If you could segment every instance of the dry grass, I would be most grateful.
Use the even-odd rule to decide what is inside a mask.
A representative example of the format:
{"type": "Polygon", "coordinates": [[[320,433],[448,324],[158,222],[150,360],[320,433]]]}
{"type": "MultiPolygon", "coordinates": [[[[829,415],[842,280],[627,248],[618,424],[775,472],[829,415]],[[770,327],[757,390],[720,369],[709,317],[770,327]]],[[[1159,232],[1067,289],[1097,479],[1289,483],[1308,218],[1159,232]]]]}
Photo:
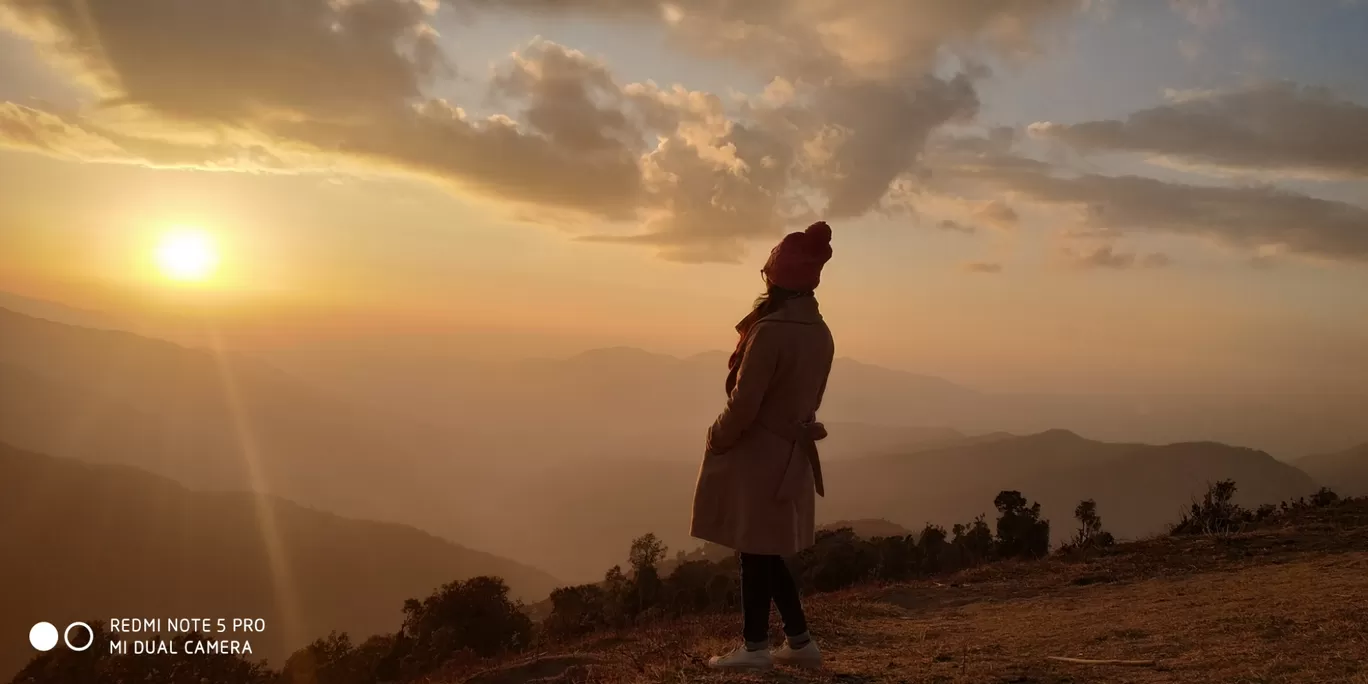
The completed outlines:
{"type": "Polygon", "coordinates": [[[809,603],[810,621],[827,654],[827,669],[817,672],[777,670],[763,675],[722,675],[706,670],[706,657],[735,646],[740,616],[712,616],[586,641],[569,653],[547,654],[470,679],[468,673],[450,673],[435,681],[510,684],[535,681],[627,683],[644,682],[1118,682],[1344,682],[1368,684],[1368,507],[1357,504],[1306,516],[1280,528],[1227,538],[1161,539],[1131,544],[1092,559],[996,564],[937,581],[869,588],[819,597],[809,603]],[[1157,661],[1154,667],[1079,664],[1052,661],[1050,657],[1157,661]]]}

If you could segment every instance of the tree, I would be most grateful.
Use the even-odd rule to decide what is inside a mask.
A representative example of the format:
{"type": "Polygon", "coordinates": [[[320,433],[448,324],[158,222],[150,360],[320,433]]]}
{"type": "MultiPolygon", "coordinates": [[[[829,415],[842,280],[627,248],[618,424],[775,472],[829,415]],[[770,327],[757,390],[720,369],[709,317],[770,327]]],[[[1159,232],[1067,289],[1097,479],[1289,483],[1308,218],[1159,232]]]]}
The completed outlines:
{"type": "Polygon", "coordinates": [[[657,569],[660,563],[666,556],[668,550],[664,543],[657,538],[652,532],[633,540],[629,553],[629,563],[634,573],[638,574],[647,569],[657,569]]]}
{"type": "Polygon", "coordinates": [[[1004,558],[1040,558],[1048,554],[1050,541],[1049,534],[1049,522],[1040,518],[1040,503],[1029,504],[1019,491],[1003,491],[995,498],[994,503],[999,513],[996,544],[998,556],[1004,558]]]}
{"type": "Polygon", "coordinates": [[[546,631],[549,635],[558,637],[573,636],[587,633],[609,625],[609,613],[606,605],[608,596],[602,587],[594,584],[557,588],[550,596],[553,608],[544,625],[546,631]]]}
{"type": "Polygon", "coordinates": [[[946,565],[947,533],[943,527],[927,523],[918,538],[917,544],[922,562],[922,571],[928,574],[933,574],[944,570],[946,565]]]}
{"type": "Polygon", "coordinates": [[[1097,548],[1110,546],[1115,542],[1112,534],[1104,530],[1100,516],[1097,512],[1096,502],[1090,498],[1079,503],[1074,514],[1080,525],[1069,545],[1074,549],[1097,548]]]}
{"type": "Polygon", "coordinates": [[[632,542],[629,552],[629,563],[632,568],[633,575],[630,587],[632,602],[629,612],[633,619],[643,614],[659,603],[662,590],[662,584],[659,574],[659,564],[666,557],[667,547],[652,533],[648,533],[632,542]]]}
{"type": "Polygon", "coordinates": [[[878,556],[872,545],[856,536],[851,528],[817,532],[815,545],[801,552],[798,557],[798,579],[805,587],[822,592],[832,591],[851,586],[873,576],[878,565],[878,556]]]}
{"type": "Polygon", "coordinates": [[[366,684],[376,681],[378,665],[390,648],[390,642],[383,636],[372,638],[360,647],[353,647],[347,634],[333,632],[327,637],[318,639],[308,646],[292,654],[286,662],[279,677],[279,684],[366,684]]]}
{"type": "Polygon", "coordinates": [[[403,610],[405,617],[401,633],[406,639],[407,654],[403,658],[402,670],[406,673],[426,673],[466,650],[485,658],[523,649],[531,642],[532,620],[523,612],[521,604],[510,599],[508,587],[501,578],[483,576],[445,584],[422,602],[412,599],[406,601],[403,610]]]}
{"type": "Polygon", "coordinates": [[[992,531],[987,524],[984,516],[980,515],[970,524],[955,524],[952,529],[953,537],[950,543],[956,550],[961,566],[976,566],[991,561],[995,553],[995,546],[992,531]]]}

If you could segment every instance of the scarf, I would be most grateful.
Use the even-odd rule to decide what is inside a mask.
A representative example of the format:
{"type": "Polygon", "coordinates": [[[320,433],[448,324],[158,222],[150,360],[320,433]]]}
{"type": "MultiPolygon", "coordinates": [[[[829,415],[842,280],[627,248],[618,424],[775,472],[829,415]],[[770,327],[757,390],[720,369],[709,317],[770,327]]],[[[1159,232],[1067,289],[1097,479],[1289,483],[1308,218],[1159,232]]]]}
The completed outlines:
{"type": "Polygon", "coordinates": [[[728,373],[725,385],[726,393],[729,397],[735,386],[751,330],[757,322],[772,311],[774,307],[762,306],[754,309],[735,326],[739,336],[737,346],[730,356],[728,362],[728,373]]]}

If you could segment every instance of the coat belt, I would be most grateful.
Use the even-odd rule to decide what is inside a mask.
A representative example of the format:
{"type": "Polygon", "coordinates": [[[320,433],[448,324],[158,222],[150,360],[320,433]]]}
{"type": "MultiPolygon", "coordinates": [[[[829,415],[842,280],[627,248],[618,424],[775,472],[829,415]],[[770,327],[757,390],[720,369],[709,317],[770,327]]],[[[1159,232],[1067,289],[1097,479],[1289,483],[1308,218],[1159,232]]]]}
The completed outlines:
{"type": "Polygon", "coordinates": [[[780,501],[790,500],[799,494],[802,483],[802,469],[805,464],[811,468],[816,495],[824,497],[825,491],[819,455],[816,442],[826,437],[827,433],[823,424],[815,421],[806,421],[781,430],[762,424],[764,429],[789,442],[791,446],[788,462],[777,495],[780,501]]]}

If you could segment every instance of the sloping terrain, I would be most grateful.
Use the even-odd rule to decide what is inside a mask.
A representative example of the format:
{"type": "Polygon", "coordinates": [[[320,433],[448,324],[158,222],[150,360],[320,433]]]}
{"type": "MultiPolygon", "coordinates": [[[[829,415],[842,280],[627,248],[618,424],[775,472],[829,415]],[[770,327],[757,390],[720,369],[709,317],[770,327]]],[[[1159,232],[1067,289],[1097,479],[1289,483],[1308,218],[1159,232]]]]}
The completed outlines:
{"type": "Polygon", "coordinates": [[[453,544],[408,526],[349,519],[302,507],[284,500],[241,493],[196,493],[163,478],[123,466],[94,465],[24,452],[0,445],[0,538],[6,562],[0,564],[0,615],[5,616],[0,641],[0,677],[6,676],[31,656],[25,631],[37,621],[105,620],[113,617],[244,616],[264,618],[269,626],[259,654],[278,662],[299,646],[334,629],[364,637],[395,630],[403,619],[398,607],[407,599],[424,597],[441,584],[480,575],[503,576],[518,597],[534,600],[547,595],[559,582],[539,570],[453,544]]]}
{"type": "Polygon", "coordinates": [[[1337,492],[1347,496],[1361,496],[1368,495],[1368,444],[1364,444],[1342,451],[1308,456],[1297,460],[1295,465],[1337,492]]]}
{"type": "Polygon", "coordinates": [[[993,513],[992,500],[1000,490],[1017,490],[1042,504],[1043,516],[1057,523],[1053,530],[1057,541],[1067,535],[1074,508],[1082,499],[1094,499],[1113,533],[1125,539],[1160,533],[1211,482],[1233,478],[1239,485],[1236,501],[1250,507],[1311,495],[1318,484],[1300,470],[1259,451],[1206,442],[1164,445],[1118,444],[1090,440],[1060,429],[1038,434],[887,457],[833,464],[826,475],[828,496],[819,509],[826,518],[857,518],[881,517],[915,530],[928,521],[944,525],[968,521],[980,513],[993,513]]]}
{"type": "Polygon", "coordinates": [[[1061,684],[1079,682],[1368,682],[1368,620],[1368,503],[1360,500],[1303,512],[1270,528],[1228,537],[1164,538],[1126,544],[1094,557],[987,565],[949,578],[819,596],[809,602],[812,629],[826,651],[827,667],[819,673],[781,669],[766,675],[721,675],[705,668],[706,657],[735,646],[740,616],[712,616],[599,638],[478,673],[451,671],[431,679],[435,683],[517,684],[523,682],[820,682],[957,683],[1008,682],[1061,684]],[[1052,657],[1146,662],[1142,665],[1088,664],[1054,661],[1052,657]]]}

